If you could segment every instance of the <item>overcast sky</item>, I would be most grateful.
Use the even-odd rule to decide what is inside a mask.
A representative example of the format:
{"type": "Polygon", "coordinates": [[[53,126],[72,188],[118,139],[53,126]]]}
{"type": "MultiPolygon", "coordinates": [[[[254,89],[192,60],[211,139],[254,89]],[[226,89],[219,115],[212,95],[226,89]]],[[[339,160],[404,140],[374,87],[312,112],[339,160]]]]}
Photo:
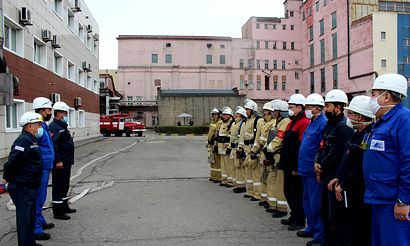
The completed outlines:
{"type": "Polygon", "coordinates": [[[103,0],[84,0],[99,24],[100,31],[100,69],[115,69],[117,66],[117,42],[116,37],[119,35],[196,35],[241,37],[241,26],[252,16],[275,16],[279,17],[284,15],[283,0],[119,0],[113,1],[103,0]]]}

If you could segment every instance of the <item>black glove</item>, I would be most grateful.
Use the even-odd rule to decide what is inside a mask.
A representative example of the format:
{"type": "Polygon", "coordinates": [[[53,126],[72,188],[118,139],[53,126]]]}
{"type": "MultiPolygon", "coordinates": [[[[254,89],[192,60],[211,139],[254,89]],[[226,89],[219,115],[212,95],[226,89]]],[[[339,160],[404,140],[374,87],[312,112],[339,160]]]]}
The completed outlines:
{"type": "Polygon", "coordinates": [[[268,155],[267,147],[265,147],[262,149],[262,153],[263,152],[265,156],[268,155]]]}
{"type": "Polygon", "coordinates": [[[216,154],[218,154],[218,146],[215,145],[213,148],[213,152],[216,154]]]}
{"type": "Polygon", "coordinates": [[[231,153],[231,149],[229,148],[227,149],[226,150],[226,155],[230,155],[231,153]]]}
{"type": "Polygon", "coordinates": [[[257,154],[253,152],[250,152],[250,157],[253,161],[254,160],[257,158],[257,154]]]}

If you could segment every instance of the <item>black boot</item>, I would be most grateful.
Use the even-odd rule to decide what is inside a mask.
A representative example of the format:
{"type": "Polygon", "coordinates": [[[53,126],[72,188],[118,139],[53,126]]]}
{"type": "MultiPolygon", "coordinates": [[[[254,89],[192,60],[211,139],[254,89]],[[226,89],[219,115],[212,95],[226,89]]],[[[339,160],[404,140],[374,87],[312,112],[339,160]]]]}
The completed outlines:
{"type": "Polygon", "coordinates": [[[42,232],[44,233],[36,234],[35,236],[35,240],[38,241],[45,241],[50,239],[50,237],[51,239],[50,234],[46,233],[42,232]]]}
{"type": "Polygon", "coordinates": [[[42,225],[43,230],[47,230],[51,229],[55,227],[54,223],[45,223],[47,224],[42,225]]]}
{"type": "Polygon", "coordinates": [[[70,218],[64,211],[63,203],[53,203],[52,210],[53,208],[53,211],[54,219],[61,220],[69,220],[70,218]]]}
{"type": "Polygon", "coordinates": [[[63,202],[64,212],[68,214],[72,213],[76,213],[76,209],[71,209],[68,204],[68,200],[63,200],[63,202]]]}

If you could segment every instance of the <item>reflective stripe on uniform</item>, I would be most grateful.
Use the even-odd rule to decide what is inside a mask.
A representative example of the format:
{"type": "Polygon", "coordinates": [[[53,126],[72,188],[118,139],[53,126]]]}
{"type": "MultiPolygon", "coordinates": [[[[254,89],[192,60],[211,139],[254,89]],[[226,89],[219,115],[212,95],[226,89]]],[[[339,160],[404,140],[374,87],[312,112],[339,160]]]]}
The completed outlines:
{"type": "Polygon", "coordinates": [[[260,186],[261,184],[261,182],[254,182],[253,185],[256,186],[260,186]]]}
{"type": "Polygon", "coordinates": [[[52,201],[52,203],[61,204],[64,202],[62,201],[52,201]]]}
{"type": "Polygon", "coordinates": [[[288,203],[285,201],[277,201],[278,205],[286,205],[287,207],[288,203]]]}
{"type": "Polygon", "coordinates": [[[220,172],[221,172],[221,169],[210,168],[211,171],[220,172]]]}
{"type": "Polygon", "coordinates": [[[237,184],[242,185],[246,183],[243,181],[236,181],[237,184]]]}
{"type": "Polygon", "coordinates": [[[266,197],[267,199],[267,194],[265,193],[261,193],[261,197],[266,197]]]}
{"type": "Polygon", "coordinates": [[[225,178],[229,177],[225,174],[220,175],[224,178],[225,178]]]}
{"type": "Polygon", "coordinates": [[[253,180],[248,180],[245,182],[249,183],[253,183],[253,180]]]}
{"type": "Polygon", "coordinates": [[[277,202],[277,198],[268,197],[268,200],[272,202],[277,202]]]}

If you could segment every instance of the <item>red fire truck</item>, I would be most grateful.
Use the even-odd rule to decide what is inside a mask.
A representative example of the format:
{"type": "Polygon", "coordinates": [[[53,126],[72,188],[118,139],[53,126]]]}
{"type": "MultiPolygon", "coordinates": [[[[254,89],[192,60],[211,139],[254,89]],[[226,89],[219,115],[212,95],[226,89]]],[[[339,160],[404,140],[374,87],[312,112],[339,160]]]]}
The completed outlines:
{"type": "Polygon", "coordinates": [[[144,124],[140,122],[134,117],[128,114],[111,114],[113,115],[100,116],[100,133],[107,137],[113,134],[116,136],[121,136],[125,133],[126,137],[130,137],[133,132],[138,136],[142,136],[146,130],[144,124]]]}

